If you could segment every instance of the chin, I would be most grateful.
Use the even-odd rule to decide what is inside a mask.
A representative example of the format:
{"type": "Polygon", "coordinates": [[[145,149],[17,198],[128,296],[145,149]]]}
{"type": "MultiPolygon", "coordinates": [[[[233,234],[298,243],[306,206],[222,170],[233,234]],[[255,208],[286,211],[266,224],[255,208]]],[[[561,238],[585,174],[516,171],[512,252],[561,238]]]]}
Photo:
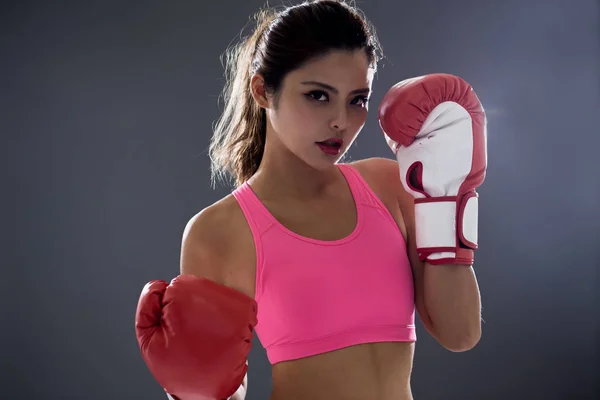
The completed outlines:
{"type": "Polygon", "coordinates": [[[335,156],[327,157],[323,157],[319,160],[311,164],[315,169],[323,171],[326,171],[330,169],[341,161],[342,161],[345,154],[346,153],[340,153],[339,155],[335,156]]]}

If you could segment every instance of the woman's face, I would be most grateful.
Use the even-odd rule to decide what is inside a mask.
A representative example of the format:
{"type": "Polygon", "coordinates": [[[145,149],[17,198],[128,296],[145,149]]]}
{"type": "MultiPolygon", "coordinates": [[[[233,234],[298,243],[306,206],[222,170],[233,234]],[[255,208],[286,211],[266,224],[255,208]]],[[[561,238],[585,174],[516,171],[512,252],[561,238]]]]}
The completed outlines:
{"type": "Polygon", "coordinates": [[[363,50],[351,51],[333,51],[322,57],[310,62],[291,72],[285,77],[281,87],[276,107],[271,104],[267,111],[267,117],[277,142],[306,163],[317,169],[324,169],[339,161],[355,139],[366,122],[369,97],[375,70],[369,66],[368,58],[363,50]]]}

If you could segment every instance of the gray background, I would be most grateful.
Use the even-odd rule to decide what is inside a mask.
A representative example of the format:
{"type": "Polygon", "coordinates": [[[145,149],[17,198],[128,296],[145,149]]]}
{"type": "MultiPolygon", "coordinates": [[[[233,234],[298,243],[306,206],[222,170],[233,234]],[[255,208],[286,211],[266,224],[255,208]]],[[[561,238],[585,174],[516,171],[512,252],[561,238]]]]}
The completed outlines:
{"type": "MultiPolygon", "coordinates": [[[[192,215],[228,193],[229,188],[210,189],[207,149],[223,79],[219,57],[262,2],[253,0],[195,1],[4,1],[0,8],[0,130],[2,134],[2,319],[2,398],[31,399],[165,399],[140,357],[133,329],[135,307],[142,286],[150,279],[170,279],[177,274],[182,228],[192,215]]],[[[489,114],[489,171],[480,191],[480,249],[475,259],[483,300],[485,325],[482,341],[474,350],[461,354],[449,353],[432,340],[420,325],[413,381],[415,399],[598,399],[598,275],[599,257],[600,45],[599,6],[596,0],[422,1],[368,0],[357,3],[376,25],[387,56],[374,82],[373,111],[390,85],[408,77],[437,71],[459,74],[473,84],[489,114]]],[[[256,341],[250,357],[248,400],[266,399],[270,389],[270,369],[260,342],[256,341]]],[[[379,131],[374,111],[350,155],[352,159],[390,155],[379,131]]]]}

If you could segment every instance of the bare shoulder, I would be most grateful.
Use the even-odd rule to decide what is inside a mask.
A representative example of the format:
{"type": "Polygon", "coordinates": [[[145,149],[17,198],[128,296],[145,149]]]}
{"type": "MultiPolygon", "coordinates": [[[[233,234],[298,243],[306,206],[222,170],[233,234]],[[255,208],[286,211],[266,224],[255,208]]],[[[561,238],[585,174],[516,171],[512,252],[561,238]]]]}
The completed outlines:
{"type": "Polygon", "coordinates": [[[400,179],[400,173],[397,161],[393,159],[375,157],[356,161],[350,164],[358,171],[369,184],[384,191],[390,195],[397,198],[401,206],[413,206],[414,198],[404,188],[400,179]]]}
{"type": "Polygon", "coordinates": [[[180,274],[189,274],[203,277],[225,285],[230,286],[245,292],[251,287],[250,282],[246,282],[243,271],[252,267],[247,260],[252,260],[252,254],[254,250],[251,232],[242,211],[233,195],[229,195],[200,211],[188,221],[183,232],[180,265],[180,274]]]}
{"type": "Polygon", "coordinates": [[[379,157],[374,157],[355,161],[350,163],[361,175],[373,190],[385,197],[394,196],[403,196],[404,191],[400,180],[398,164],[396,160],[379,157]]]}

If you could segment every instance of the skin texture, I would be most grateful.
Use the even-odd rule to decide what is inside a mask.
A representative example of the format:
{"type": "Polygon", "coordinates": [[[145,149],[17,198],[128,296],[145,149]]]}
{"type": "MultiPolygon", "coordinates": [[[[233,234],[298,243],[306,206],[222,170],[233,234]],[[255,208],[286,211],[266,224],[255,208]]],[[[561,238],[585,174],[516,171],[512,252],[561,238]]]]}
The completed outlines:
{"type": "MultiPolygon", "coordinates": [[[[374,73],[361,50],[352,52],[336,51],[306,64],[286,76],[278,100],[265,94],[261,75],[255,75],[250,83],[254,100],[267,111],[267,131],[265,151],[261,165],[249,182],[254,191],[276,219],[289,229],[300,235],[320,240],[337,240],[351,233],[357,221],[356,208],[347,183],[335,165],[356,138],[366,121],[369,95],[374,73]],[[324,154],[315,143],[334,137],[344,140],[342,151],[336,156],[324,154]],[[327,87],[312,82],[324,83],[327,87]]],[[[415,281],[415,302],[418,313],[428,332],[443,346],[452,351],[465,351],[476,345],[480,335],[480,314],[479,293],[472,266],[433,266],[420,262],[417,256],[414,235],[413,199],[402,187],[396,162],[388,159],[372,158],[352,163],[390,212],[405,238],[415,281]]],[[[388,399],[411,400],[410,379],[415,343],[374,343],[354,346],[307,358],[279,363],[272,367],[273,389],[270,400],[319,399],[388,399]]],[[[240,291],[250,297],[255,296],[256,258],[253,238],[245,218],[235,199],[229,195],[195,215],[186,226],[182,243],[181,272],[205,277],[240,291]]],[[[246,382],[233,399],[242,399],[247,389],[246,382]]]]}

